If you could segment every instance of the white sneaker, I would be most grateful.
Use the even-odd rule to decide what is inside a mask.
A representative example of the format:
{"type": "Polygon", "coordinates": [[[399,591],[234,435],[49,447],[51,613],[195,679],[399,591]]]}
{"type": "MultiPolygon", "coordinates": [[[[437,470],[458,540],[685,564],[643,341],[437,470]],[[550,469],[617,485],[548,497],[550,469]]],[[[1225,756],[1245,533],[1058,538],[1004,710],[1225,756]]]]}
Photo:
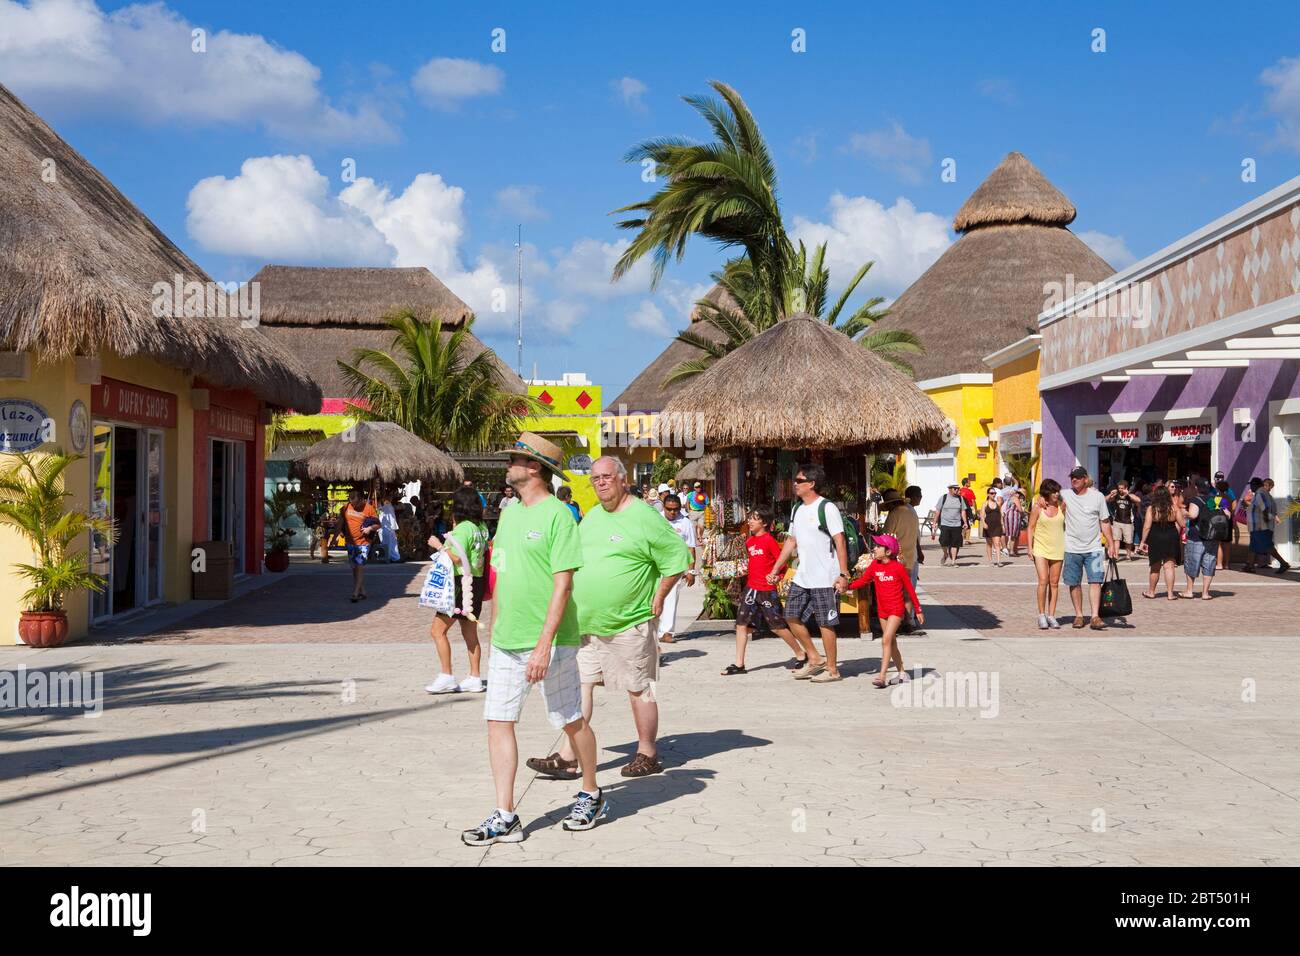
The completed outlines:
{"type": "Polygon", "coordinates": [[[1039,629],[1048,629],[1049,625],[1048,620],[1048,616],[1045,614],[1038,614],[1038,625],[1039,629]]]}
{"type": "Polygon", "coordinates": [[[472,676],[468,676],[458,684],[457,691],[465,693],[480,693],[485,691],[486,687],[485,683],[481,677],[472,676]]]}
{"type": "Polygon", "coordinates": [[[448,674],[439,674],[434,681],[425,687],[426,692],[433,694],[437,694],[452,693],[458,691],[458,683],[454,675],[448,674]]]}
{"type": "Polygon", "coordinates": [[[1060,629],[1061,627],[1060,623],[1056,618],[1052,616],[1047,617],[1049,627],[1053,629],[1060,629]]]}

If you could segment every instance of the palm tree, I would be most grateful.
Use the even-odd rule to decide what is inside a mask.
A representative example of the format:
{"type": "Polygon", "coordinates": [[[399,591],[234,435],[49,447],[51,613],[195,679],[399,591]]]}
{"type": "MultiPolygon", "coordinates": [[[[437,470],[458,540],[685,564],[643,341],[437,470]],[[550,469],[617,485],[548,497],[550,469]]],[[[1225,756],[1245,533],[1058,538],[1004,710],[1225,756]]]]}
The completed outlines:
{"type": "Polygon", "coordinates": [[[490,348],[475,353],[470,331],[474,319],[444,335],[436,315],[422,321],[409,307],[391,312],[385,319],[394,334],[391,350],[359,349],[354,354],[352,363],[338,362],[355,400],[348,407],[362,420],[391,421],[438,447],[463,451],[488,451],[516,439],[526,416],[544,411],[543,406],[531,397],[510,391],[490,348]]]}
{"type": "Polygon", "coordinates": [[[652,162],[656,174],[667,181],[650,199],[620,208],[615,213],[633,212],[641,215],[618,222],[620,228],[639,230],[613,269],[615,281],[646,255],[653,255],[652,284],[657,284],[671,259],[682,260],[689,237],[698,234],[727,249],[740,247],[754,272],[756,292],[772,303],[784,303],[784,279],[795,256],[784,227],[777,192],[775,164],[752,114],[737,91],[720,81],[709,83],[722,99],[702,95],[683,98],[710,124],[715,141],[702,144],[680,137],[665,137],[647,141],[627,152],[626,162],[652,162]]]}
{"type": "Polygon", "coordinates": [[[743,258],[730,260],[722,272],[711,276],[726,293],[719,303],[705,298],[697,302],[700,318],[723,335],[722,341],[689,329],[679,333],[676,339],[704,351],[704,357],[680,363],[669,374],[664,384],[700,373],[716,361],[781,320],[787,314],[806,313],[826,322],[910,377],[915,372],[905,356],[925,351],[916,334],[907,330],[875,330],[871,327],[888,312],[879,308],[883,297],[870,297],[841,322],[841,316],[854,292],[874,263],[869,261],[859,268],[828,312],[827,307],[830,273],[825,263],[826,243],[818,245],[810,258],[802,240],[782,285],[782,305],[776,309],[757,284],[750,261],[743,258]]]}

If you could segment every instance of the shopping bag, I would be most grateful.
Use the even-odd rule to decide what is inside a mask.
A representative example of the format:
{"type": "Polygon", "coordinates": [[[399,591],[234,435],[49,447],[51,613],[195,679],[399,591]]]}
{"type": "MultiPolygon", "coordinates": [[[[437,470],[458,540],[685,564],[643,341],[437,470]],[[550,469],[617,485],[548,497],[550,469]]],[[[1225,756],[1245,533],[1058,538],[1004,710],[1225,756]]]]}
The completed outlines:
{"type": "Polygon", "coordinates": [[[435,555],[422,587],[418,603],[422,607],[434,609],[437,613],[450,615],[454,609],[455,602],[454,579],[454,568],[451,560],[445,551],[440,551],[435,555]]]}
{"type": "Polygon", "coordinates": [[[1111,557],[1105,580],[1101,589],[1099,616],[1105,618],[1125,617],[1132,614],[1133,607],[1130,593],[1126,582],[1120,573],[1117,561],[1111,557]]]}

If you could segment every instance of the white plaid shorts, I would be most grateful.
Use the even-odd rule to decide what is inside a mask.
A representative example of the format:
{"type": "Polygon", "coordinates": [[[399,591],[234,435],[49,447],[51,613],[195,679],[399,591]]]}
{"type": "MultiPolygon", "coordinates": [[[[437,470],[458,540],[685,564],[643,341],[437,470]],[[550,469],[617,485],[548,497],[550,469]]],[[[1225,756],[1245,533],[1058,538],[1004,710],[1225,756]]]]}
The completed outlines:
{"type": "MultiPolygon", "coordinates": [[[[493,645],[490,654],[484,716],[489,721],[518,722],[526,699],[533,685],[526,680],[526,665],[533,651],[508,651],[493,645]]],[[[581,687],[576,646],[557,646],[552,648],[550,664],[541,685],[550,723],[559,730],[581,717],[581,687]]]]}

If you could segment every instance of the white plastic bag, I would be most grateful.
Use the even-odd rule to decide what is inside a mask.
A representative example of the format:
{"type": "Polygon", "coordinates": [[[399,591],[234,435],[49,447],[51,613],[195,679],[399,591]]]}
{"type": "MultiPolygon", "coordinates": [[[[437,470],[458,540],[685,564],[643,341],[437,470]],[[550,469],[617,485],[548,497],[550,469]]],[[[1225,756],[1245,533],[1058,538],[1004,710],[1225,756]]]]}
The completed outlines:
{"type": "Polygon", "coordinates": [[[454,581],[454,569],[452,561],[445,551],[439,551],[434,557],[420,593],[419,602],[420,607],[432,608],[438,613],[451,615],[455,604],[454,581]]]}

